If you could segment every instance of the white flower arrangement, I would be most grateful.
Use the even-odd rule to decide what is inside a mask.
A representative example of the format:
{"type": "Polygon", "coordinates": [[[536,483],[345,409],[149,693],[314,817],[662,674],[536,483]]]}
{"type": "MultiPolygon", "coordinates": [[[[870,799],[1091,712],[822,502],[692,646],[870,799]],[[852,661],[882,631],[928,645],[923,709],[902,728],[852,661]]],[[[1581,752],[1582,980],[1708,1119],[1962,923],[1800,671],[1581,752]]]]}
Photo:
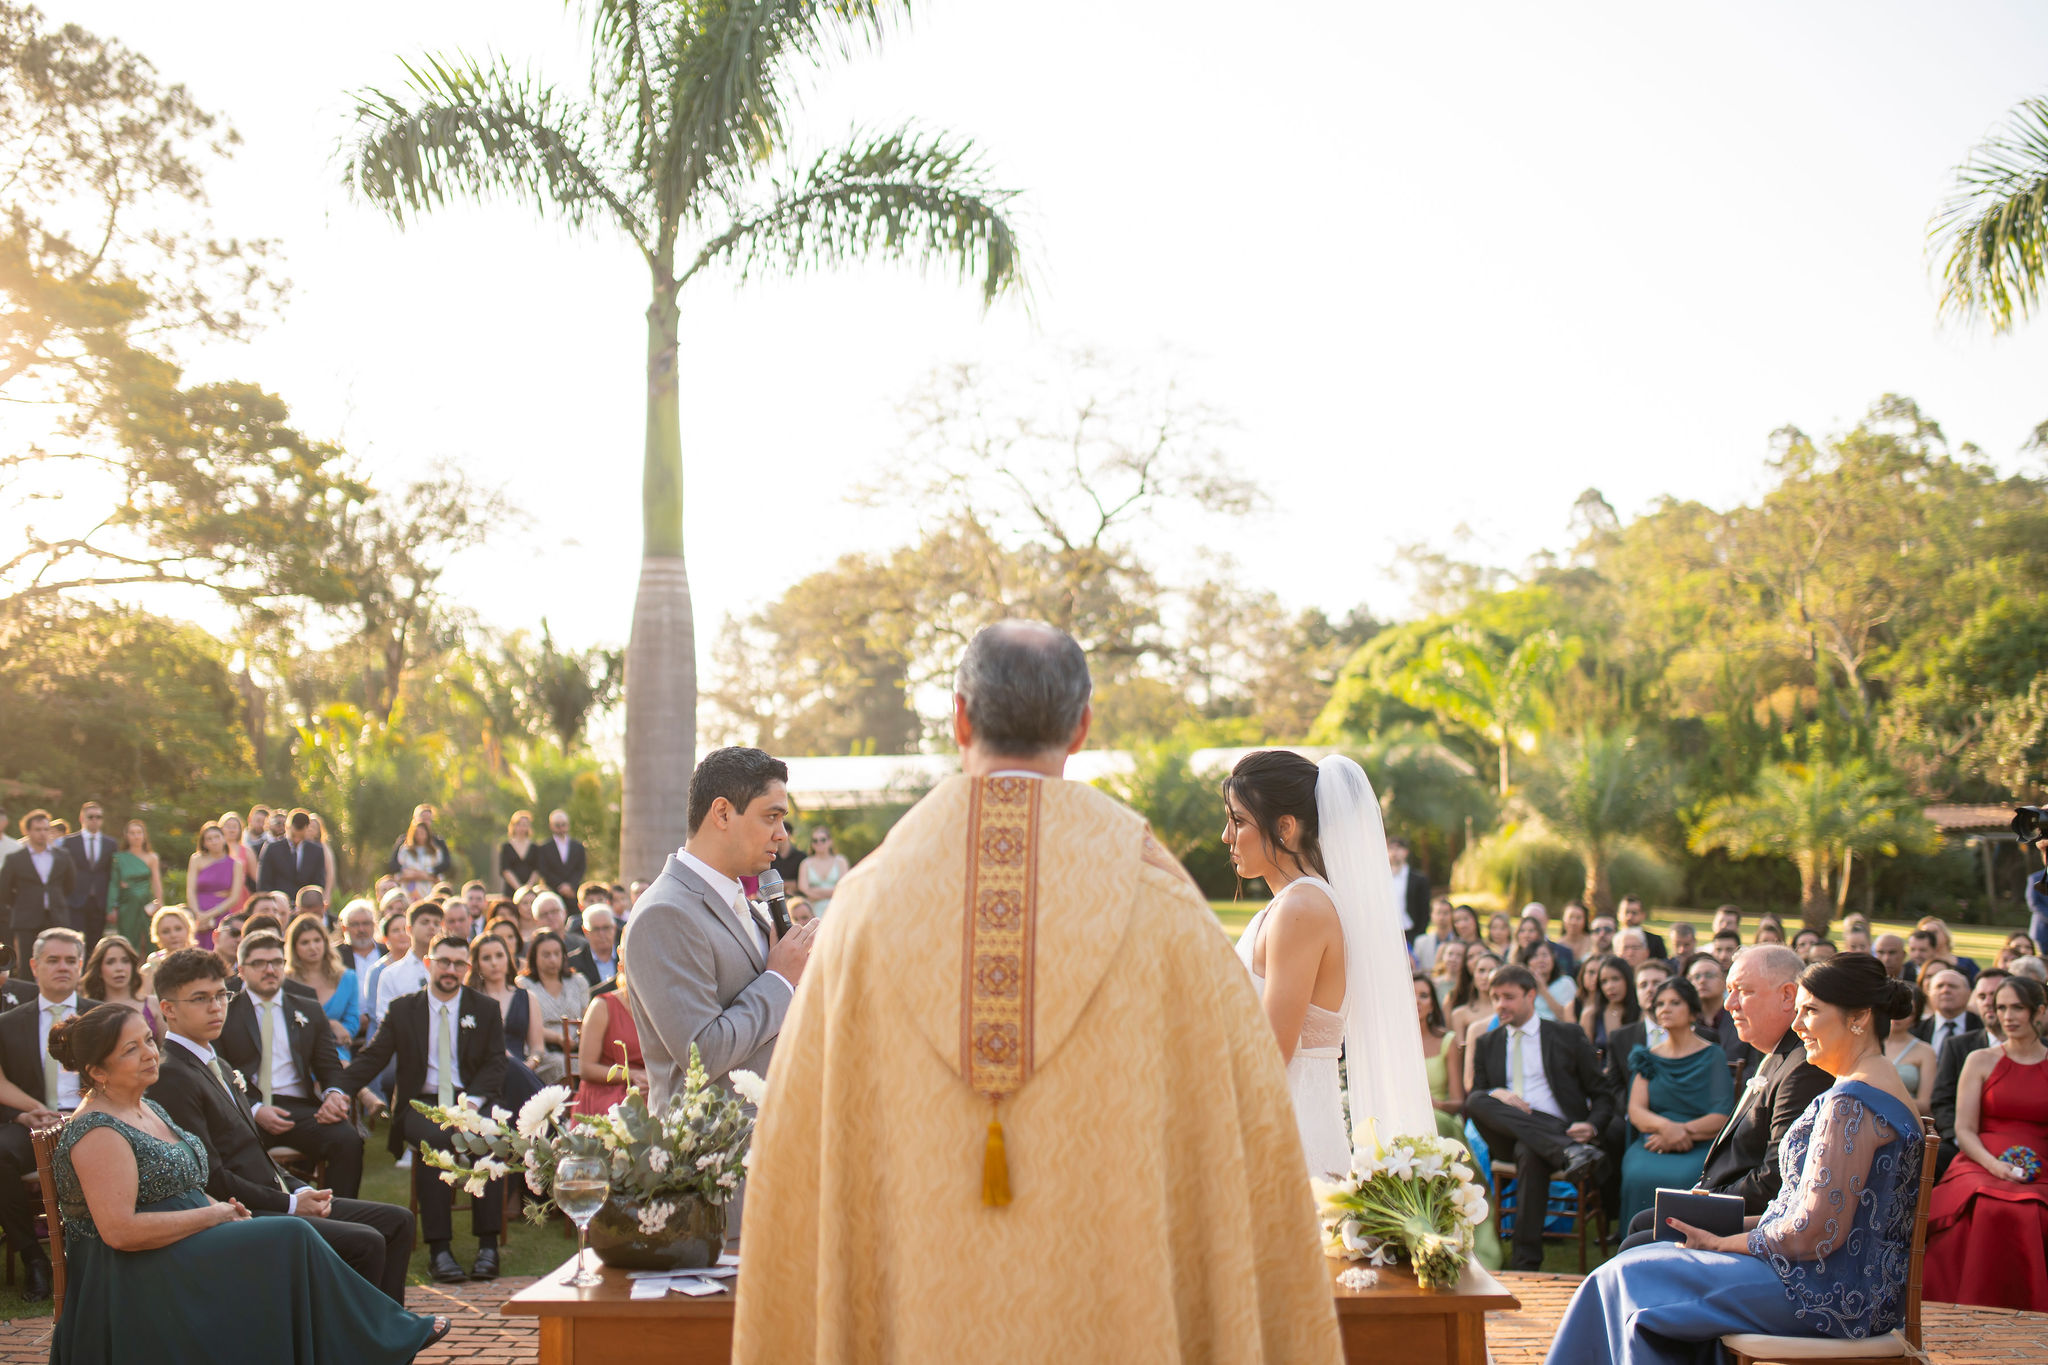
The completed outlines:
{"type": "Polygon", "coordinates": [[[1423,1286],[1448,1287],[1456,1282],[1471,1252],[1473,1229],[1490,1215],[1486,1192],[1474,1182],[1475,1172],[1463,1143],[1433,1135],[1397,1137],[1382,1146],[1370,1121],[1355,1132],[1352,1170],[1341,1180],[1312,1182],[1323,1224],[1325,1252],[1333,1258],[1384,1266],[1402,1258],[1412,1264],[1423,1286]]]}

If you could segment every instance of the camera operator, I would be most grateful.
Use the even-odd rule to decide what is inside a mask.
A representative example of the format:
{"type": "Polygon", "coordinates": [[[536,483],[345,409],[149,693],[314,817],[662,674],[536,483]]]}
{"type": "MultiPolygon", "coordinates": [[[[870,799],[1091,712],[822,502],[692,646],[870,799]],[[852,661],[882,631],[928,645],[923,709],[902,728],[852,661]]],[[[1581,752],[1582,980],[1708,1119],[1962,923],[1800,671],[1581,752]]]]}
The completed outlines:
{"type": "Polygon", "coordinates": [[[2026,885],[2026,900],[2031,913],[2030,935],[2042,957],[2048,957],[2048,833],[2035,839],[2034,848],[2043,856],[2044,868],[2031,874],[2026,885]]]}

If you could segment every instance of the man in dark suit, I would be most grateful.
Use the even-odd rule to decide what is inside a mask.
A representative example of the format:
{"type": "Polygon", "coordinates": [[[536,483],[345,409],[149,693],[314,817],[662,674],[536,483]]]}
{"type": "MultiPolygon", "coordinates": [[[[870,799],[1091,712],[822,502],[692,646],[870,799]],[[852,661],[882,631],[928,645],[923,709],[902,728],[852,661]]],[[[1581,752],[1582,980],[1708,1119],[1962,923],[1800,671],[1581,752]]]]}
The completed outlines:
{"type": "Polygon", "coordinates": [[[1921,984],[1932,1008],[1928,1016],[1913,1023],[1910,1030],[1913,1036],[1929,1044],[1938,1055],[1947,1042],[1966,1032],[1984,1030],[1985,1019],[1969,1008],[1971,989],[1968,979],[1958,969],[1943,967],[1927,973],[1921,984]]]}
{"type": "Polygon", "coordinates": [[[73,927],[71,906],[76,875],[76,862],[52,842],[50,816],[43,810],[32,810],[23,818],[22,829],[26,843],[0,863],[0,913],[7,915],[6,931],[11,937],[16,963],[30,962],[35,939],[42,930],[53,927],[73,927]]]}
{"type": "Polygon", "coordinates": [[[1669,959],[1664,939],[1647,925],[1645,905],[1638,896],[1623,896],[1618,908],[1620,928],[1639,928],[1643,932],[1649,957],[1653,959],[1669,959]]]}
{"type": "Polygon", "coordinates": [[[549,837],[539,842],[534,851],[536,869],[549,888],[561,897],[565,908],[579,905],[578,888],[586,877],[588,859],[584,844],[570,837],[570,822],[566,811],[558,809],[549,814],[549,837]]]}
{"type": "Polygon", "coordinates": [[[247,1074],[229,1066],[214,1047],[229,1007],[224,968],[215,954],[190,948],[170,955],[157,969],[158,1006],[167,1031],[159,1076],[148,1092],[176,1124],[202,1139],[208,1160],[207,1193],[217,1200],[237,1199],[256,1216],[302,1216],[348,1265],[402,1305],[413,1238],[413,1218],[406,1208],[332,1195],[294,1182],[268,1157],[269,1136],[259,1128],[253,1113],[261,1098],[250,1093],[247,1074]]]}
{"type": "MultiPolygon", "coordinates": [[[[1698,1189],[1742,1197],[1747,1214],[1761,1214],[1781,1188],[1780,1149],[1784,1136],[1816,1096],[1833,1084],[1833,1076],[1806,1061],[1804,1049],[1790,1027],[1796,1010],[1797,978],[1804,965],[1794,951],[1782,945],[1759,945],[1739,953],[1727,983],[1726,1009],[1734,1018],[1742,1040],[1760,1056],[1728,1122],[1709,1148],[1698,1189]]],[[[1626,1250],[1654,1239],[1653,1212],[1638,1214],[1620,1248],[1626,1250]]]]}
{"type": "Polygon", "coordinates": [[[1410,863],[1410,846],[1404,838],[1394,836],[1387,839],[1390,869],[1396,903],[1405,916],[1404,937],[1411,946],[1417,936],[1427,928],[1429,922],[1430,884],[1425,872],[1410,863]]]}
{"type": "Polygon", "coordinates": [[[100,1002],[80,997],[75,990],[85,962],[82,936],[70,928],[45,929],[30,965],[39,983],[36,999],[0,1013],[0,1074],[40,1102],[39,1108],[22,1112],[0,1105],[0,1227],[13,1251],[26,1263],[26,1297],[37,1301],[51,1295],[51,1268],[34,1235],[34,1220],[41,1207],[40,1193],[31,1195],[22,1178],[35,1176],[37,1168],[29,1135],[32,1129],[54,1123],[77,1107],[81,1092],[76,1074],[60,1067],[49,1057],[47,1043],[50,1029],[61,1020],[96,1008],[100,1002]]]}
{"type": "Polygon", "coordinates": [[[287,838],[268,844],[262,852],[260,866],[260,886],[264,892],[280,892],[290,900],[305,886],[324,886],[326,873],[324,847],[307,838],[311,815],[303,810],[293,810],[289,816],[287,838]]]}
{"type": "Polygon", "coordinates": [[[280,936],[266,931],[246,935],[237,948],[245,987],[231,998],[216,1048],[228,1064],[243,1074],[262,1103],[252,1115],[272,1144],[290,1147],[327,1163],[327,1184],[341,1198],[354,1199],[360,1192],[364,1139],[350,1118],[348,1092],[340,1086],[342,1064],[326,1017],[315,994],[311,1001],[285,992],[286,949],[280,936]]]}
{"type": "Polygon", "coordinates": [[[1743,1061],[1745,1075],[1753,1074],[1758,1056],[1741,1037],[1739,1025],[1732,1013],[1726,1008],[1727,985],[1726,970],[1716,958],[1707,953],[1695,953],[1685,967],[1686,978],[1700,995],[1703,1010],[1696,1026],[1706,1035],[1711,1035],[1721,1047],[1725,1058],[1731,1062],[1743,1061]]]}
{"type": "MultiPolygon", "coordinates": [[[[414,1100],[448,1109],[466,1094],[486,1109],[500,1097],[506,1070],[501,1010],[493,999],[462,984],[470,965],[468,944],[445,935],[435,940],[430,950],[427,988],[395,999],[373,1037],[345,1069],[341,1083],[373,1110],[383,1104],[367,1087],[389,1063],[396,1062],[392,1120],[393,1150],[423,1143],[445,1152],[454,1150],[450,1133],[413,1107],[414,1100]]],[[[473,1270],[465,1274],[451,1252],[454,1190],[416,1157],[412,1174],[433,1277],[443,1283],[495,1279],[500,1271],[497,1239],[503,1227],[504,1180],[489,1181],[481,1195],[472,1198],[472,1221],[480,1245],[473,1270]]]]}
{"type": "Polygon", "coordinates": [[[1990,1007],[1999,985],[2011,975],[2002,968],[1992,967],[1981,971],[1970,1000],[1980,1008],[1971,1014],[1971,1018],[1982,1017],[1984,1026],[1957,1033],[1937,1049],[1936,1070],[1929,1111],[1941,1138],[1937,1159],[1937,1178],[1945,1172],[1959,1150],[1955,1138],[1959,1082],[1963,1065],[1972,1053],[2002,1041],[1995,1009],[1990,1007]]]}
{"type": "MultiPolygon", "coordinates": [[[[1597,1170],[1603,1155],[1594,1143],[1612,1118],[1613,1097],[1588,1039],[1579,1027],[1538,1019],[1535,1009],[1536,980],[1526,968],[1514,964],[1496,970],[1489,991],[1502,1024],[1478,1042],[1474,1060],[1474,1085],[1464,1111],[1477,1125],[1497,1159],[1513,1159],[1517,1165],[1517,1188],[1522,1191],[1547,1192],[1553,1174],[1569,1179],[1597,1170]]],[[[1546,1199],[1543,1193],[1522,1199],[1516,1220],[1511,1266],[1516,1269],[1541,1269],[1543,1215],[1546,1199]]]]}
{"type": "Polygon", "coordinates": [[[565,962],[566,967],[581,974],[594,993],[613,981],[617,973],[617,916],[609,905],[593,904],[584,914],[585,945],[570,953],[565,962]]]}
{"type": "Polygon", "coordinates": [[[63,850],[72,859],[76,871],[70,902],[71,918],[68,924],[84,934],[87,958],[105,929],[108,893],[116,844],[104,831],[104,812],[99,802],[89,800],[80,809],[80,831],[63,840],[63,850]]]}

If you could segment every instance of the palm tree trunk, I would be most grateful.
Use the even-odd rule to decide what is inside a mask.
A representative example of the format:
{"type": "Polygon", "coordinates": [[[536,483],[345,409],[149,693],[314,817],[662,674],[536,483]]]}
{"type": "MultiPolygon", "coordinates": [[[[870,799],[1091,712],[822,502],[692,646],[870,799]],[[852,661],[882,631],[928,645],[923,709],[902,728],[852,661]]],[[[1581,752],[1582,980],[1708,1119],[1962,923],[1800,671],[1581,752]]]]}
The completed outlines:
{"type": "Polygon", "coordinates": [[[1499,746],[1499,761],[1498,794],[1504,798],[1509,794],[1510,781],[1509,754],[1509,744],[1504,726],[1502,739],[1499,746]]]}
{"type": "Polygon", "coordinates": [[[1848,898],[1852,876],[1854,853],[1853,848],[1844,848],[1840,883],[1837,888],[1835,910],[1837,916],[1846,915],[1846,903],[1848,898]]]}
{"type": "Polygon", "coordinates": [[[1579,851],[1585,866],[1585,878],[1583,894],[1589,918],[1613,913],[1615,909],[1610,878],[1603,851],[1588,847],[1579,851]]]}
{"type": "Polygon", "coordinates": [[[626,736],[619,875],[624,879],[652,879],[686,836],[689,780],[693,769],[697,691],[693,612],[683,553],[681,449],[676,357],[679,316],[674,283],[657,275],[647,319],[647,395],[643,484],[643,557],[626,660],[626,736]]]}
{"type": "Polygon", "coordinates": [[[1808,852],[1798,858],[1797,864],[1801,880],[1801,913],[1804,926],[1825,934],[1831,922],[1831,907],[1829,903],[1828,868],[1824,853],[1808,852]]]}

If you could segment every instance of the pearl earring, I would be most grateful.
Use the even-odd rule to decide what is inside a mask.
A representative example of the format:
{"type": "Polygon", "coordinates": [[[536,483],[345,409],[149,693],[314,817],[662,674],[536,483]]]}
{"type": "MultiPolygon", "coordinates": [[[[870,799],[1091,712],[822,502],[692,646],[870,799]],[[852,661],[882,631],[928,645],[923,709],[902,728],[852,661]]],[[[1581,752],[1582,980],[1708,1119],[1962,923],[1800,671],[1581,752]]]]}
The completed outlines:
{"type": "Polygon", "coordinates": [[[1865,1027],[1860,1025],[1852,1025],[1851,1028],[1852,1033],[1859,1035],[1865,1033],[1865,1027]]]}

